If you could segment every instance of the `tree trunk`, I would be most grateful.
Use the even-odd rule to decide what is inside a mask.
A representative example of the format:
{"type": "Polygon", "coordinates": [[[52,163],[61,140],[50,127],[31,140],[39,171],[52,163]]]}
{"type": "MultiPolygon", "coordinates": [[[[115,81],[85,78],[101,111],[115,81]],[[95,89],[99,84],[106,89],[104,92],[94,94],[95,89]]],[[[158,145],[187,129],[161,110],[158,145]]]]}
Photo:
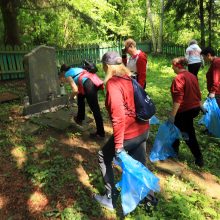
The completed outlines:
{"type": "Polygon", "coordinates": [[[199,8],[200,12],[199,15],[200,19],[200,23],[201,39],[201,47],[204,48],[205,46],[205,30],[204,17],[204,13],[203,0],[199,0],[199,8]]]}
{"type": "Polygon", "coordinates": [[[211,47],[212,37],[212,18],[213,4],[213,0],[209,0],[208,7],[208,29],[209,33],[208,40],[208,46],[211,47]]]}
{"type": "Polygon", "coordinates": [[[163,31],[163,27],[164,11],[164,0],[160,0],[161,4],[161,8],[160,21],[160,26],[159,30],[158,43],[157,52],[160,53],[162,52],[162,45],[163,31]]]}
{"type": "Polygon", "coordinates": [[[147,13],[148,15],[150,25],[152,34],[153,51],[155,54],[156,52],[156,38],[154,28],[153,21],[152,17],[151,10],[150,0],[146,0],[147,13]]]}
{"type": "Polygon", "coordinates": [[[12,45],[12,46],[16,45],[20,45],[19,30],[17,19],[18,7],[17,8],[18,0],[0,0],[0,5],[3,19],[4,27],[4,43],[7,45],[12,45]]]}

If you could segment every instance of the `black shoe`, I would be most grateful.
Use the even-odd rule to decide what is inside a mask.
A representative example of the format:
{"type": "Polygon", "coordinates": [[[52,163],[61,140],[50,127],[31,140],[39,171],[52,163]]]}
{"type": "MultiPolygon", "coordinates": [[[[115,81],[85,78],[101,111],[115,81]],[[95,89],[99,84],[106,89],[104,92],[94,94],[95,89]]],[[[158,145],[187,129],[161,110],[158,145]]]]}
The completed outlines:
{"type": "Polygon", "coordinates": [[[204,166],[204,162],[202,157],[198,158],[195,159],[195,164],[200,167],[203,167],[204,166]]]}
{"type": "Polygon", "coordinates": [[[151,212],[153,208],[154,209],[155,209],[158,203],[158,199],[154,196],[149,194],[144,198],[143,203],[145,204],[145,208],[147,212],[151,212]]]}
{"type": "Polygon", "coordinates": [[[74,119],[75,123],[76,123],[81,126],[82,126],[82,122],[84,122],[76,117],[78,116],[75,116],[74,119]]]}

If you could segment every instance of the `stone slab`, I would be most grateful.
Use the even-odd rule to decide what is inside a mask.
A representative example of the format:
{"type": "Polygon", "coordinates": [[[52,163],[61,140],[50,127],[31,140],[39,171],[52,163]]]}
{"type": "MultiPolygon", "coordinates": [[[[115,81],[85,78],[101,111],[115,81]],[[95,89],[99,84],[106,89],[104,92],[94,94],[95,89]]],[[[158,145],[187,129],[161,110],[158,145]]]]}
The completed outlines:
{"type": "Polygon", "coordinates": [[[73,112],[75,109],[74,110],[71,108],[62,108],[55,112],[51,112],[45,113],[36,117],[32,117],[30,118],[31,122],[41,126],[47,127],[51,127],[60,130],[64,130],[70,127],[74,130],[82,132],[90,129],[90,126],[87,125],[92,121],[94,121],[90,118],[86,117],[81,127],[80,125],[79,125],[74,122],[73,117],[73,112]]]}
{"type": "Polygon", "coordinates": [[[21,132],[24,134],[31,134],[31,135],[35,134],[40,130],[40,126],[30,122],[31,121],[29,121],[25,122],[25,123],[21,125],[21,132]]]}
{"type": "Polygon", "coordinates": [[[19,96],[16,95],[10,92],[3,92],[5,93],[1,93],[0,96],[0,103],[2,103],[15,100],[19,99],[19,96]]]}
{"type": "Polygon", "coordinates": [[[56,129],[59,130],[64,130],[68,128],[71,124],[61,119],[54,119],[56,118],[51,119],[51,118],[40,117],[38,118],[32,118],[31,120],[32,122],[37,124],[41,126],[47,127],[51,127],[56,129]]]}
{"type": "Polygon", "coordinates": [[[55,107],[61,105],[67,105],[69,103],[68,98],[68,96],[62,96],[60,97],[53,99],[55,100],[40,102],[41,103],[32,104],[26,107],[24,107],[23,111],[23,115],[29,115],[42,112],[46,110],[48,110],[53,107],[55,107]]]}

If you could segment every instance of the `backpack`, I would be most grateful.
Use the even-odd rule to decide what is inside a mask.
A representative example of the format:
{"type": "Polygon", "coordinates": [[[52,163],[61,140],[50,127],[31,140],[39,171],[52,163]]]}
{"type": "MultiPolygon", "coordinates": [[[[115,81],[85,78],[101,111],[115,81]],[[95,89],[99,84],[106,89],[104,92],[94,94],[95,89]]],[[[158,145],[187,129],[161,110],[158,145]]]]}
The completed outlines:
{"type": "Polygon", "coordinates": [[[147,93],[139,84],[135,79],[131,78],[134,91],[134,99],[136,115],[136,119],[141,122],[145,122],[149,120],[155,113],[156,112],[156,108],[152,100],[147,93]]]}
{"type": "Polygon", "coordinates": [[[85,59],[83,63],[82,68],[86,70],[91,73],[97,73],[98,72],[98,68],[97,67],[94,63],[89,61],[85,59]]]}

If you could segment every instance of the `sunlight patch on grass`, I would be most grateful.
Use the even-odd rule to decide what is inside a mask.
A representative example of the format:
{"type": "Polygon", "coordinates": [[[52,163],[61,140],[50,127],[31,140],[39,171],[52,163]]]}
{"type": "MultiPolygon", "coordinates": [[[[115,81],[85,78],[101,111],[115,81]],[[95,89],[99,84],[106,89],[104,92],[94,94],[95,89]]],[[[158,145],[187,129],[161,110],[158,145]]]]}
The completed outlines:
{"type": "Polygon", "coordinates": [[[14,158],[14,159],[16,162],[18,168],[21,169],[22,169],[24,165],[27,160],[27,154],[26,149],[22,146],[18,146],[16,147],[11,150],[11,154],[14,158]]]}
{"type": "Polygon", "coordinates": [[[182,192],[184,193],[188,191],[189,189],[190,191],[190,189],[189,185],[186,184],[180,180],[175,176],[173,176],[175,175],[171,176],[166,179],[165,186],[166,190],[175,191],[175,192],[179,191],[177,192],[182,192]]]}
{"type": "Polygon", "coordinates": [[[81,183],[87,187],[92,188],[92,186],[90,184],[89,177],[81,165],[80,166],[76,168],[76,171],[78,179],[81,183]]]}
{"type": "Polygon", "coordinates": [[[30,197],[27,202],[28,208],[31,213],[41,212],[47,205],[49,202],[48,197],[47,199],[46,195],[39,191],[35,191],[30,197]]]}
{"type": "Polygon", "coordinates": [[[0,194],[0,210],[4,208],[7,204],[8,202],[8,198],[0,194]]]}

